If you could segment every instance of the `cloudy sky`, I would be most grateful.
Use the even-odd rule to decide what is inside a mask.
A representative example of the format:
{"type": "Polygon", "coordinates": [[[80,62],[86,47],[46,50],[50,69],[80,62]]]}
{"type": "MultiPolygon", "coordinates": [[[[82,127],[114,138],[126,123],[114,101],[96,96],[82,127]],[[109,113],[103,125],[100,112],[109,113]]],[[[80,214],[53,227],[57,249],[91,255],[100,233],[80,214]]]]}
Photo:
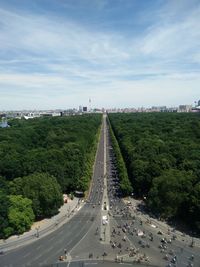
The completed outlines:
{"type": "Polygon", "coordinates": [[[160,105],[175,106],[181,104],[194,104],[194,101],[200,99],[200,0],[194,0],[40,0],[0,0],[0,110],[64,108],[78,107],[80,105],[87,105],[90,97],[93,107],[134,107],[160,105]]]}

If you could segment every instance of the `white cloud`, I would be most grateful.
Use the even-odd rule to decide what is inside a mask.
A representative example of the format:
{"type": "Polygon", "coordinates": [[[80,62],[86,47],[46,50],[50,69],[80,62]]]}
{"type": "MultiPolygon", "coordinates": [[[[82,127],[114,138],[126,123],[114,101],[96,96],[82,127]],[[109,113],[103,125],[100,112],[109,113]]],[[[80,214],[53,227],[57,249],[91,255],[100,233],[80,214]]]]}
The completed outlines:
{"type": "MultiPolygon", "coordinates": [[[[0,8],[0,90],[2,99],[6,102],[13,95],[17,101],[31,106],[40,106],[50,105],[54,106],[64,105],[68,106],[80,104],[91,96],[99,106],[105,106],[141,105],[159,104],[159,98],[163,105],[178,99],[178,92],[181,96],[180,102],[192,99],[196,94],[199,81],[199,70],[200,58],[199,54],[200,34],[200,8],[193,9],[178,20],[165,19],[174,16],[172,5],[168,5],[161,11],[160,21],[153,24],[143,34],[126,36],[122,33],[93,31],[79,24],[65,19],[58,20],[49,15],[41,16],[28,13],[13,12],[0,8]],[[189,64],[197,63],[197,67],[190,69],[189,64]]],[[[98,8],[102,9],[106,6],[106,1],[98,8]]],[[[98,5],[100,1],[96,0],[94,4],[98,5]]]]}
{"type": "Polygon", "coordinates": [[[187,59],[192,59],[193,55],[199,50],[200,36],[200,27],[199,29],[200,21],[200,7],[194,11],[188,16],[183,20],[168,24],[162,23],[151,28],[150,29],[148,34],[144,38],[143,43],[141,47],[141,52],[147,55],[152,55],[157,58],[164,58],[180,60],[180,58],[185,57],[185,55],[187,59]]]}

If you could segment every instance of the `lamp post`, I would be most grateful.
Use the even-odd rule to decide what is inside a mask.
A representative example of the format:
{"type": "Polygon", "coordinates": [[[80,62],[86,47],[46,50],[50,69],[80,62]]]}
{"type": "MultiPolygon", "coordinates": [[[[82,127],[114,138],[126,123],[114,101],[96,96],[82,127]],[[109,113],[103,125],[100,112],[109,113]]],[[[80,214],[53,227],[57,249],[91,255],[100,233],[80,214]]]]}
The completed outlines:
{"type": "Polygon", "coordinates": [[[67,249],[64,249],[65,259],[66,261],[67,257],[67,249]]]}
{"type": "Polygon", "coordinates": [[[36,230],[36,237],[39,238],[39,232],[40,226],[39,226],[35,228],[36,230]]]}

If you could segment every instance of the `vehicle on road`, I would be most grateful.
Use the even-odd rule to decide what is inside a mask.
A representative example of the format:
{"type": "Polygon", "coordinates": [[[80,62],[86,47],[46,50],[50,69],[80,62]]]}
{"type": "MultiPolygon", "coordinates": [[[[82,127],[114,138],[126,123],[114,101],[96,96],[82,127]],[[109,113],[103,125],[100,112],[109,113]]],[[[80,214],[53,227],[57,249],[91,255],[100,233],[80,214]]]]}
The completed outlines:
{"type": "Polygon", "coordinates": [[[107,215],[103,215],[102,218],[102,224],[104,225],[108,224],[108,216],[107,215]]]}

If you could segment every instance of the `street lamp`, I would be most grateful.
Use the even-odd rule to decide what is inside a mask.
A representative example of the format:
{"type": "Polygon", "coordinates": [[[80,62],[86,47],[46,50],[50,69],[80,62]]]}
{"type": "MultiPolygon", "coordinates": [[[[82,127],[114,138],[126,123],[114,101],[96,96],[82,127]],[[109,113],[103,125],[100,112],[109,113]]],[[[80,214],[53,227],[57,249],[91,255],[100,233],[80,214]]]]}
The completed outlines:
{"type": "Polygon", "coordinates": [[[39,232],[40,226],[39,226],[35,228],[36,232],[36,237],[39,238],[39,232]]]}
{"type": "Polygon", "coordinates": [[[67,249],[64,249],[65,259],[66,261],[67,257],[67,249]]]}

